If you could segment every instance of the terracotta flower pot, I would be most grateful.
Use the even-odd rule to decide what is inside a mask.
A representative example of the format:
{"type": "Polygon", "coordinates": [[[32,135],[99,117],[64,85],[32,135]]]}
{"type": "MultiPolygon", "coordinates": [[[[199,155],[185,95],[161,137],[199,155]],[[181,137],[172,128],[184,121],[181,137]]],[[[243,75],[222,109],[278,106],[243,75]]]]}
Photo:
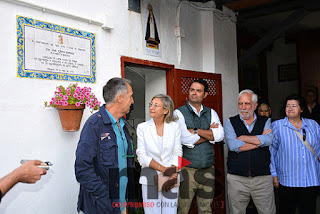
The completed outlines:
{"type": "Polygon", "coordinates": [[[64,131],[72,132],[77,131],[79,130],[82,117],[85,106],[84,104],[83,104],[78,107],[77,107],[74,105],[60,106],[56,106],[57,110],[58,110],[61,123],[62,127],[64,131]]]}

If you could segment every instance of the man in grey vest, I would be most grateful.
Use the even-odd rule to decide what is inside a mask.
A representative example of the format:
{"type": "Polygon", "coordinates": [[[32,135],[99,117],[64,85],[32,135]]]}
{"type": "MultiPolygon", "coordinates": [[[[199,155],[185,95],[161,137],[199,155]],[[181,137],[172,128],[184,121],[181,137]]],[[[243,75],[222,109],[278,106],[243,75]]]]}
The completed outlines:
{"type": "Polygon", "coordinates": [[[214,148],[213,144],[216,142],[222,141],[224,137],[224,131],[217,114],[214,110],[202,105],[203,100],[208,96],[208,83],[202,79],[197,79],[189,86],[189,99],[186,105],[182,106],[175,110],[175,114],[178,118],[178,122],[181,128],[181,141],[183,145],[183,158],[184,158],[193,163],[182,169],[182,173],[184,179],[181,183],[180,189],[178,211],[179,214],[188,214],[192,200],[195,194],[197,198],[198,213],[203,214],[212,213],[211,205],[214,197],[214,173],[214,148]]]}
{"type": "Polygon", "coordinates": [[[273,182],[270,171],[270,157],[269,146],[272,142],[273,135],[271,131],[271,119],[264,116],[256,115],[254,112],[257,107],[257,95],[250,90],[244,90],[239,93],[238,100],[238,104],[239,114],[226,120],[225,125],[226,140],[229,148],[228,159],[228,172],[227,177],[229,206],[232,214],[245,214],[251,196],[259,214],[276,214],[273,187],[273,182]]]}

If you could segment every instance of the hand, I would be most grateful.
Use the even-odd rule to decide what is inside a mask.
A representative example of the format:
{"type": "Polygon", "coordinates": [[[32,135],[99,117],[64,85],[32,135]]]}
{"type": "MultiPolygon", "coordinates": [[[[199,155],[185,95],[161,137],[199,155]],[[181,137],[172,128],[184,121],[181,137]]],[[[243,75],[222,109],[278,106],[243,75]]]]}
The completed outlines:
{"type": "Polygon", "coordinates": [[[207,141],[207,140],[202,137],[200,137],[200,139],[193,145],[197,145],[207,141]]]}
{"type": "Polygon", "coordinates": [[[272,132],[272,130],[270,129],[265,129],[262,134],[262,135],[266,135],[272,132]]]}
{"type": "Polygon", "coordinates": [[[278,177],[276,176],[274,177],[273,178],[273,184],[275,188],[279,188],[279,184],[278,177]]]}
{"type": "Polygon", "coordinates": [[[177,172],[173,174],[172,174],[169,179],[170,181],[170,179],[174,179],[178,178],[178,173],[177,172]]]}
{"type": "Polygon", "coordinates": [[[24,183],[36,183],[36,181],[40,180],[41,176],[47,173],[47,170],[44,169],[37,166],[37,165],[41,165],[42,162],[38,160],[32,160],[23,164],[19,167],[13,171],[13,172],[17,174],[18,178],[18,181],[24,183]]]}
{"type": "Polygon", "coordinates": [[[237,140],[240,140],[245,142],[245,135],[240,135],[242,136],[237,137],[237,140]]]}
{"type": "Polygon", "coordinates": [[[166,192],[171,189],[173,188],[177,181],[177,178],[173,178],[175,179],[170,179],[163,184],[162,189],[163,190],[167,191],[166,192]]]}
{"type": "Polygon", "coordinates": [[[218,128],[219,127],[219,123],[217,123],[213,122],[210,127],[211,128],[218,128]]]}
{"type": "Polygon", "coordinates": [[[188,129],[188,131],[192,134],[194,134],[194,130],[192,129],[188,129]]]}
{"type": "Polygon", "coordinates": [[[163,173],[164,173],[164,176],[168,176],[171,177],[175,172],[176,174],[177,170],[175,166],[170,166],[172,167],[167,167],[163,173]]]}

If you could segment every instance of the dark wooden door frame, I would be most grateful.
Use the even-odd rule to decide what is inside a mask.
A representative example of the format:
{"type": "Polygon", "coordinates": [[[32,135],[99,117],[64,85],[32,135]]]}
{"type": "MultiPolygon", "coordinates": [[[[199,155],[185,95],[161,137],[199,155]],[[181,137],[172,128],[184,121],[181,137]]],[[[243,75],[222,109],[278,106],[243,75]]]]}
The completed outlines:
{"type": "Polygon", "coordinates": [[[173,82],[170,85],[170,80],[174,81],[173,80],[174,70],[174,65],[167,64],[163,63],[146,60],[143,60],[135,58],[123,56],[121,56],[121,76],[124,77],[125,77],[125,66],[129,65],[133,65],[138,67],[164,69],[166,72],[167,92],[167,94],[171,97],[173,97],[173,82]]]}

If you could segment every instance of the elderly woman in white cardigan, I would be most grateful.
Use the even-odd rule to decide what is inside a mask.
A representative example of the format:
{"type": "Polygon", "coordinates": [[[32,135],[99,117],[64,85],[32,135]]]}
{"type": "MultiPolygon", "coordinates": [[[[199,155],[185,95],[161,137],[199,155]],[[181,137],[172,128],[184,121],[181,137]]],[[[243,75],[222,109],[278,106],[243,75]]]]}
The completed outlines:
{"type": "Polygon", "coordinates": [[[138,161],[142,167],[140,180],[139,181],[142,186],[142,190],[143,200],[145,204],[144,209],[146,214],[154,213],[159,214],[163,213],[167,214],[177,214],[177,208],[179,188],[176,181],[178,180],[178,156],[182,156],[182,152],[180,128],[178,123],[174,122],[176,119],[173,115],[174,105],[172,100],[168,95],[158,94],[153,97],[149,106],[149,110],[151,119],[138,125],[137,130],[138,141],[137,150],[138,161]],[[158,188],[157,181],[153,181],[153,175],[156,175],[164,172],[165,177],[169,178],[162,187],[158,188]],[[152,173],[147,173],[151,171],[152,173]]]}

